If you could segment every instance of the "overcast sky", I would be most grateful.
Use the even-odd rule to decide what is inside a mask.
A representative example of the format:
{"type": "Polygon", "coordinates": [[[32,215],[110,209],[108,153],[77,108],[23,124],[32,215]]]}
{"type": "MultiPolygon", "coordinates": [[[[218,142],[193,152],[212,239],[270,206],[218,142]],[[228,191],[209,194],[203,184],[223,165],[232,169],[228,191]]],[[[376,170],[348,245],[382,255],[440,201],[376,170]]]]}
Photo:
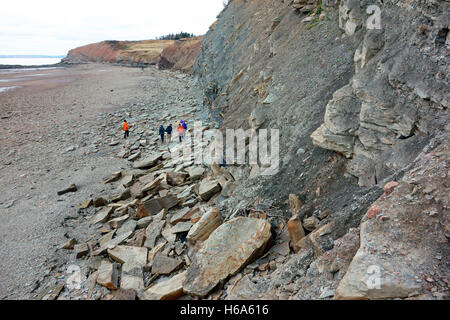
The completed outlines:
{"type": "Polygon", "coordinates": [[[83,45],[104,40],[137,40],[152,39],[162,35],[183,31],[200,35],[205,33],[223,8],[223,0],[128,0],[124,1],[86,0],[67,1],[43,0],[12,0],[3,2],[0,6],[0,55],[10,55],[15,54],[66,55],[68,50],[83,45]]]}

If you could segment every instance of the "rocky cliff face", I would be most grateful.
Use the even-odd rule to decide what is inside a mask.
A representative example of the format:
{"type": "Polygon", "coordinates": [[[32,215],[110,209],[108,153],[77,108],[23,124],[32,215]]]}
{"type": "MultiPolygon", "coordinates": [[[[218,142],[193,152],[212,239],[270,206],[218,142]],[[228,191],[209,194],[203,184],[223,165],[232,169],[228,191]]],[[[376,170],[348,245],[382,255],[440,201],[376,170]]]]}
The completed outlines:
{"type": "Polygon", "coordinates": [[[169,69],[178,70],[186,72],[192,72],[195,61],[201,49],[201,41],[202,37],[197,37],[192,39],[176,41],[171,45],[164,48],[161,53],[158,61],[158,65],[160,69],[169,69]]]}
{"type": "Polygon", "coordinates": [[[114,63],[128,65],[154,65],[158,64],[161,68],[168,68],[185,71],[191,71],[196,57],[200,49],[201,36],[189,39],[184,39],[179,41],[173,40],[154,40],[132,41],[105,41],[91,44],[70,50],[63,62],[68,63],[98,62],[103,63],[114,63]]]}
{"type": "Polygon", "coordinates": [[[229,170],[237,182],[232,197],[214,200],[224,215],[249,214],[249,208],[267,210],[280,243],[287,238],[284,223],[289,217],[287,198],[294,193],[300,198],[300,208],[295,213],[307,230],[297,253],[286,259],[277,258],[278,266],[266,274],[249,273],[227,294],[231,296],[257,298],[330,298],[334,296],[344,298],[438,297],[440,292],[448,291],[448,264],[441,258],[448,256],[448,184],[444,181],[448,174],[446,158],[449,127],[449,37],[450,5],[448,1],[302,0],[232,0],[202,40],[202,49],[195,64],[195,74],[202,86],[204,101],[204,114],[223,128],[279,129],[280,133],[280,170],[272,176],[258,175],[262,167],[253,164],[229,170]],[[377,266],[381,276],[380,287],[368,287],[366,279],[371,273],[370,266],[377,266]],[[397,190],[382,187],[393,180],[401,182],[397,190]],[[421,193],[429,184],[437,194],[421,193]],[[420,183],[413,177],[421,171],[420,183]],[[424,211],[429,216],[419,218],[424,211]]]}

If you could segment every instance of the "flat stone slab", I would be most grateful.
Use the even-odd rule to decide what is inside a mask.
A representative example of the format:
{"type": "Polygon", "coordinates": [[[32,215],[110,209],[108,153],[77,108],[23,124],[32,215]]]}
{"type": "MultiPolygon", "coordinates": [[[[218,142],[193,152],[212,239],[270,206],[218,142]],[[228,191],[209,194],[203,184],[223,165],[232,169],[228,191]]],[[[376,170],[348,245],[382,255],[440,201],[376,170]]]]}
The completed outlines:
{"type": "Polygon", "coordinates": [[[205,297],[220,282],[235,274],[263,253],[267,244],[271,237],[271,226],[269,222],[263,219],[250,218],[244,217],[237,217],[223,224],[216,229],[202,245],[200,249],[193,258],[192,264],[188,267],[186,278],[183,285],[183,290],[188,294],[201,297],[205,297]]]}
{"type": "Polygon", "coordinates": [[[163,209],[169,210],[171,208],[178,204],[179,199],[178,201],[177,197],[173,196],[167,196],[165,197],[152,199],[143,203],[140,204],[137,211],[137,216],[140,218],[148,216],[156,215],[158,213],[163,209]]]}
{"type": "Polygon", "coordinates": [[[106,260],[103,260],[98,270],[98,272],[97,283],[111,290],[115,290],[119,288],[118,284],[119,268],[120,265],[117,263],[112,263],[106,260]]]}
{"type": "Polygon", "coordinates": [[[138,169],[144,169],[152,167],[161,159],[162,159],[162,154],[154,154],[147,157],[140,161],[136,162],[133,164],[133,168],[138,169]]]}
{"type": "Polygon", "coordinates": [[[160,254],[156,254],[153,259],[151,274],[169,274],[175,271],[184,264],[184,261],[168,257],[164,255],[160,254]]]}
{"type": "Polygon", "coordinates": [[[184,272],[169,278],[171,279],[156,284],[144,292],[143,298],[147,300],[174,300],[180,297],[184,294],[183,291],[183,282],[186,276],[186,272],[184,272]]]}
{"type": "Polygon", "coordinates": [[[143,247],[125,246],[118,246],[112,249],[108,249],[108,255],[114,260],[122,264],[126,263],[131,264],[145,265],[147,262],[147,248],[143,247]]]}
{"type": "Polygon", "coordinates": [[[203,215],[198,222],[195,223],[190,230],[187,236],[187,240],[193,244],[194,244],[198,241],[202,241],[208,238],[208,237],[221,223],[221,214],[216,208],[212,208],[212,209],[203,215]]]}
{"type": "Polygon", "coordinates": [[[112,207],[105,207],[95,214],[91,221],[93,225],[94,224],[102,222],[106,222],[109,218],[111,214],[114,210],[112,207]]]}
{"type": "Polygon", "coordinates": [[[221,187],[218,181],[214,181],[204,180],[200,183],[199,190],[199,194],[202,199],[202,200],[207,201],[215,194],[221,191],[221,187]]]}

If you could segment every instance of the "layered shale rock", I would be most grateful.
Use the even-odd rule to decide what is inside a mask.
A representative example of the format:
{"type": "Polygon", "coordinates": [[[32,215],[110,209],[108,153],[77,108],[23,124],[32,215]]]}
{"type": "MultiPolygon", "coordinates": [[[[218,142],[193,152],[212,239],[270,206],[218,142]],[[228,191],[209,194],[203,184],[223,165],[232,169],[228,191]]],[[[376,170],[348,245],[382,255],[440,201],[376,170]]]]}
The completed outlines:
{"type": "Polygon", "coordinates": [[[218,284],[237,272],[262,253],[271,237],[271,227],[267,220],[239,217],[225,223],[215,230],[203,244],[200,250],[196,253],[193,263],[188,269],[186,277],[183,287],[184,291],[190,294],[198,296],[205,296],[218,284]]]}

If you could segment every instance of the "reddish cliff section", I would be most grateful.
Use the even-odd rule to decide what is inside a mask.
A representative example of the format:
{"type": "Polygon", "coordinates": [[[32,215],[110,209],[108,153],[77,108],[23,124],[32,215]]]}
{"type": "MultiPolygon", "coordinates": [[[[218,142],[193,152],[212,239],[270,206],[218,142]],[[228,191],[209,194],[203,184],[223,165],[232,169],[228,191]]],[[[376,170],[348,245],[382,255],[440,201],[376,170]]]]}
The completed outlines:
{"type": "Polygon", "coordinates": [[[113,63],[136,66],[149,65],[154,65],[158,64],[161,68],[181,70],[185,72],[189,72],[193,69],[193,65],[200,50],[202,37],[195,37],[195,38],[179,40],[153,40],[131,41],[104,41],[87,45],[73,49],[69,51],[67,57],[63,59],[63,62],[72,64],[89,62],[108,63],[113,63]]]}
{"type": "Polygon", "coordinates": [[[201,49],[201,43],[202,37],[198,37],[190,39],[184,39],[177,41],[170,45],[164,48],[160,55],[158,66],[162,69],[171,69],[180,70],[184,72],[192,72],[195,61],[201,49]]]}

